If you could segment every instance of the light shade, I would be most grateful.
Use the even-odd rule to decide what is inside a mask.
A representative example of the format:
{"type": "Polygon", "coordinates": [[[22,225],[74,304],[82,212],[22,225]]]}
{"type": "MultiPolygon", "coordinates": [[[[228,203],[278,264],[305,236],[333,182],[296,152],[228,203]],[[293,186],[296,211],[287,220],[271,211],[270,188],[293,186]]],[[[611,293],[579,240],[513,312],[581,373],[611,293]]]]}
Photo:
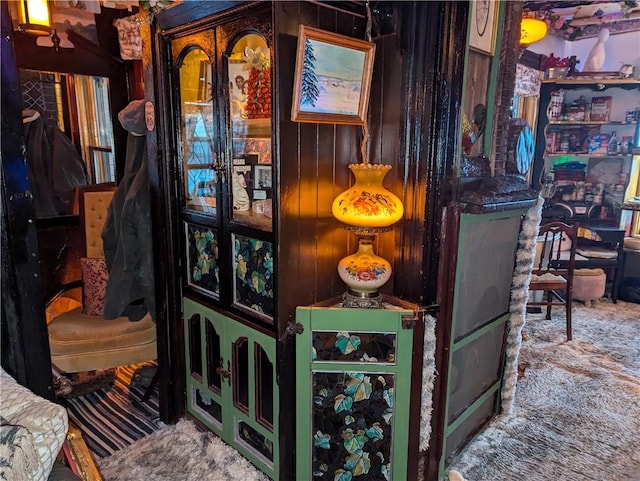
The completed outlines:
{"type": "Polygon", "coordinates": [[[356,180],[354,185],[337,196],[332,204],[332,212],[335,218],[345,224],[356,227],[375,228],[383,228],[393,225],[401,219],[403,214],[403,206],[399,198],[383,186],[383,179],[392,167],[390,165],[361,163],[348,165],[356,180]]]}
{"type": "Polygon", "coordinates": [[[548,27],[544,21],[534,18],[524,17],[521,22],[521,30],[520,45],[527,46],[542,39],[546,36],[548,27]]]}
{"type": "Polygon", "coordinates": [[[18,29],[23,32],[38,35],[50,35],[52,23],[51,20],[49,6],[47,0],[20,0],[18,3],[18,10],[19,22],[18,29]]]}
{"type": "Polygon", "coordinates": [[[376,255],[372,247],[376,234],[390,230],[392,225],[399,221],[403,215],[403,205],[399,198],[383,186],[383,179],[392,167],[390,165],[361,163],[348,165],[355,178],[354,185],[337,196],[331,206],[334,217],[355,233],[358,239],[358,251],[342,259],[338,265],[338,273],[349,289],[343,297],[343,307],[382,308],[382,297],[377,290],[390,279],[392,272],[391,264],[383,258],[376,255]]]}

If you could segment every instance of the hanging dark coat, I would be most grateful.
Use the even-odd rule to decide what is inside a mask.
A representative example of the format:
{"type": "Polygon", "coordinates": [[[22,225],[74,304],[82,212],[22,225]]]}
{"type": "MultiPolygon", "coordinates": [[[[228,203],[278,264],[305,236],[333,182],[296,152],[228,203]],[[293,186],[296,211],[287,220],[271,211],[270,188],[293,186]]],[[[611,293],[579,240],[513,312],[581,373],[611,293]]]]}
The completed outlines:
{"type": "Polygon", "coordinates": [[[67,136],[55,125],[46,126],[42,116],[34,111],[24,111],[32,113],[32,119],[24,124],[25,128],[26,159],[30,184],[33,194],[36,213],[36,217],[48,217],[64,215],[71,215],[73,208],[74,191],[76,187],[87,185],[87,177],[84,162],[67,136]]]}
{"type": "Polygon", "coordinates": [[[102,234],[104,251],[109,277],[106,290],[104,308],[104,319],[113,319],[120,316],[127,316],[132,321],[140,320],[148,311],[155,320],[155,310],[153,286],[150,198],[149,181],[146,157],[146,135],[138,136],[129,132],[128,137],[124,176],[118,186],[108,211],[107,219],[102,234]]]}

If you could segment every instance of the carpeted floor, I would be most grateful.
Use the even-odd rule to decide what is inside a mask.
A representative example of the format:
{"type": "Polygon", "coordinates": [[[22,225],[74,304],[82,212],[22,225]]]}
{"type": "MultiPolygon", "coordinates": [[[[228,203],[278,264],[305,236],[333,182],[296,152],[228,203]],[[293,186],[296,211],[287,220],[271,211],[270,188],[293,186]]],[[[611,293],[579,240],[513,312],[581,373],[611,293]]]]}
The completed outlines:
{"type": "Polygon", "coordinates": [[[555,481],[565,479],[575,481],[622,479],[629,481],[640,481],[640,305],[621,302],[615,305],[603,299],[591,309],[574,302],[574,339],[566,342],[564,311],[558,307],[554,309],[551,321],[545,321],[543,314],[528,315],[519,363],[524,369],[524,376],[517,384],[512,415],[497,418],[455,459],[450,468],[459,471],[467,481],[555,481]]]}
{"type": "Polygon", "coordinates": [[[199,432],[192,421],[182,420],[175,425],[165,427],[107,458],[98,460],[99,469],[105,481],[141,481],[145,480],[164,481],[264,481],[269,480],[242,456],[211,433],[199,432]]]}
{"type": "MultiPolygon", "coordinates": [[[[525,367],[524,377],[517,382],[513,414],[497,419],[471,443],[451,465],[469,481],[555,481],[566,479],[573,481],[596,481],[612,479],[640,481],[640,305],[621,302],[615,305],[603,300],[594,308],[586,308],[580,303],[574,304],[574,340],[566,343],[564,311],[555,308],[552,321],[545,321],[542,314],[528,315],[519,365],[525,367]]],[[[105,481],[173,480],[232,481],[260,481],[268,479],[234,450],[210,433],[199,432],[192,422],[183,420],[174,426],[160,426],[157,431],[97,461],[105,481]]]]}

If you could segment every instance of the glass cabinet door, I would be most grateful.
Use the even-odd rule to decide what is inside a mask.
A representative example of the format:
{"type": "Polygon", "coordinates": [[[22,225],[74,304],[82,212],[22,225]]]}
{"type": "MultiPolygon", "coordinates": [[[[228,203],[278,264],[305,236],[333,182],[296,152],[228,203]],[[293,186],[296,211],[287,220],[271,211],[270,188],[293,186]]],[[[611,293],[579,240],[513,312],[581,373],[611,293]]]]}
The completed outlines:
{"type": "Polygon", "coordinates": [[[230,46],[225,59],[226,63],[228,98],[229,137],[228,148],[231,153],[231,203],[233,220],[264,231],[272,231],[273,191],[273,182],[271,132],[271,52],[264,37],[255,33],[249,33],[238,37],[230,46]]]}
{"type": "Polygon", "coordinates": [[[186,53],[179,68],[179,95],[181,119],[179,155],[182,163],[183,187],[183,208],[213,215],[218,213],[220,194],[219,189],[218,158],[216,144],[216,127],[214,113],[212,67],[211,61],[201,48],[193,48],[186,53]]]}

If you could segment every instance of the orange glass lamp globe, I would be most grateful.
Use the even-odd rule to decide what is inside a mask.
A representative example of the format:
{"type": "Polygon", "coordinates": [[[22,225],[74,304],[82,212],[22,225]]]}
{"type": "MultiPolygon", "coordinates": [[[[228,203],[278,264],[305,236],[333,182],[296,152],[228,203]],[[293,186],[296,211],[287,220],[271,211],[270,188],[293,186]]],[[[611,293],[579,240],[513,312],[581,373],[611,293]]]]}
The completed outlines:
{"type": "Polygon", "coordinates": [[[542,20],[526,17],[521,19],[521,29],[520,46],[527,46],[542,39],[546,36],[548,28],[546,23],[542,20]]]}
{"type": "Polygon", "coordinates": [[[382,228],[391,226],[400,220],[403,215],[403,205],[399,198],[383,186],[383,179],[392,167],[384,164],[362,164],[350,164],[349,168],[355,177],[355,184],[337,196],[333,202],[332,211],[335,218],[341,222],[351,226],[369,228],[382,228]]]}

